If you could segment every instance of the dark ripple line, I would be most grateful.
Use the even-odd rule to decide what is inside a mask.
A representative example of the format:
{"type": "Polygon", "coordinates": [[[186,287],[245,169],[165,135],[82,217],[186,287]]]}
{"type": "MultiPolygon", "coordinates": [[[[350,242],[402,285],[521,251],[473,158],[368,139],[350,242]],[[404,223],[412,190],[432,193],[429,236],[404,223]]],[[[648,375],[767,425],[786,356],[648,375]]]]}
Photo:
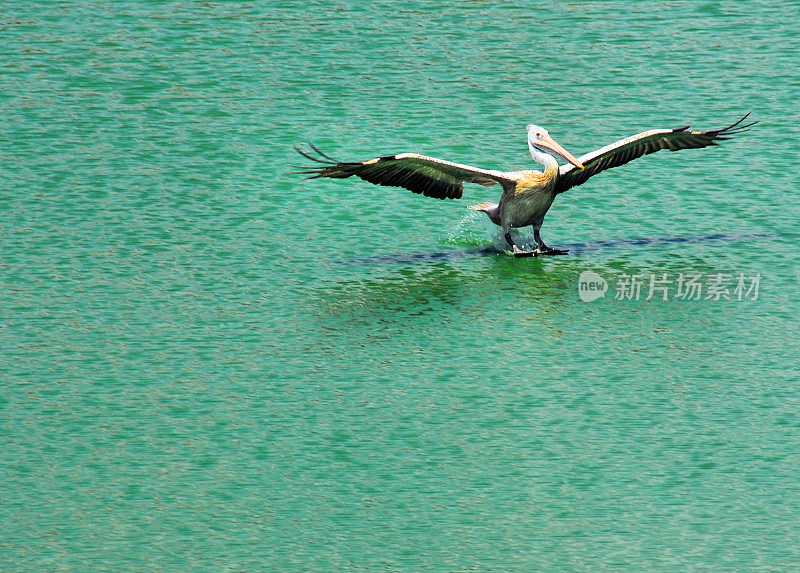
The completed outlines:
{"type": "MultiPolygon", "coordinates": [[[[713,241],[732,242],[760,239],[777,238],[778,234],[731,234],[715,233],[711,234],[685,237],[656,237],[607,240],[582,243],[569,243],[561,246],[570,250],[570,255],[584,253],[604,249],[628,246],[646,246],[664,244],[708,243],[713,241]]],[[[465,259],[493,255],[506,254],[503,250],[488,246],[479,248],[449,251],[439,251],[423,253],[381,255],[345,260],[334,261],[335,264],[352,265],[387,264],[395,264],[465,259]]]]}

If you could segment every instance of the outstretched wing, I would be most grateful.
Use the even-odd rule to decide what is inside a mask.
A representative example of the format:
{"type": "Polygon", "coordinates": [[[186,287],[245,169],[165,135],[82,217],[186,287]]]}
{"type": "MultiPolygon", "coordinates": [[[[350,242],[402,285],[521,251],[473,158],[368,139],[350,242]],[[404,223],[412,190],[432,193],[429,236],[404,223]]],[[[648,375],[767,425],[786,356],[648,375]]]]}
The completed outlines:
{"type": "Polygon", "coordinates": [[[690,131],[688,126],[675,129],[660,129],[647,131],[616,142],[578,158],[585,168],[581,170],[571,165],[560,166],[555,192],[560,193],[583,183],[591,177],[604,170],[620,166],[644,155],[665,149],[674,151],[718,145],[717,141],[727,140],[734,135],[746,131],[757,122],[742,124],[749,115],[749,113],[737,122],[723,129],[704,131],[690,131]]]}
{"type": "Polygon", "coordinates": [[[331,178],[347,178],[354,175],[373,184],[402,187],[425,196],[441,199],[462,197],[464,182],[480,184],[487,187],[500,184],[505,188],[515,186],[516,182],[510,175],[497,171],[486,170],[411,153],[406,153],[358,162],[337,162],[311,145],[309,146],[318,156],[314,156],[295,147],[296,151],[306,158],[325,165],[299,172],[310,175],[309,179],[326,177],[331,178]]]}

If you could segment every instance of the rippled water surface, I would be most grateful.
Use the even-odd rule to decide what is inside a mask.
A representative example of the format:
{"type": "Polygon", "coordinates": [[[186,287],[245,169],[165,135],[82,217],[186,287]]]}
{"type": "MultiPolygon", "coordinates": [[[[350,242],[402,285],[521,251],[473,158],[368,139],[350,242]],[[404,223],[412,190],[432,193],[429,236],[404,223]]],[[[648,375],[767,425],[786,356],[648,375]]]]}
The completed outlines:
{"type": "Polygon", "coordinates": [[[0,560],[7,569],[386,570],[790,569],[800,560],[798,195],[800,60],[797,2],[463,2],[453,3],[139,2],[6,3],[0,11],[0,437],[0,560]],[[530,168],[524,125],[537,122],[576,155],[653,127],[721,128],[751,110],[757,128],[717,148],[657,154],[601,175],[557,199],[541,232],[548,243],[573,249],[569,257],[513,259],[484,216],[464,209],[473,201],[497,200],[497,191],[474,186],[461,201],[439,201],[353,179],[304,181],[291,170],[305,163],[290,146],[310,141],[335,157],[351,160],[411,151],[494,169],[530,168]],[[582,302],[577,278],[587,270],[607,281],[606,297],[582,302]],[[696,274],[705,289],[699,299],[677,297],[678,281],[696,274]],[[644,276],[640,296],[625,296],[625,277],[644,276]],[[728,281],[724,297],[707,296],[716,276],[728,281]],[[667,300],[651,288],[651,277],[669,280],[667,300]]]}

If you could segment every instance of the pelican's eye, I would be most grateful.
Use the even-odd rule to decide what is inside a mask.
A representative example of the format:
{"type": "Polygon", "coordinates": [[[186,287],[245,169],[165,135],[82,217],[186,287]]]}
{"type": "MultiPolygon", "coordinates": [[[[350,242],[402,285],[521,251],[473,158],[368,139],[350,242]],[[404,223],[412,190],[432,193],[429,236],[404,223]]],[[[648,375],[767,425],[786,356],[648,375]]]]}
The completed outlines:
{"type": "Polygon", "coordinates": [[[541,133],[537,132],[535,135],[537,136],[535,137],[541,137],[541,133]]]}

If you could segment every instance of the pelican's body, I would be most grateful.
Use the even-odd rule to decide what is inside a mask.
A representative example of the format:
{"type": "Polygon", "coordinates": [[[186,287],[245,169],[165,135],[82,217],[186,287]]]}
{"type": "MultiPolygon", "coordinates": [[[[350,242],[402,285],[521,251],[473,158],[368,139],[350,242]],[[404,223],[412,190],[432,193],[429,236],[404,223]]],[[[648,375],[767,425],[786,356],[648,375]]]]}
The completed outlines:
{"type": "Polygon", "coordinates": [[[498,205],[487,202],[472,206],[473,210],[486,213],[490,220],[502,228],[505,237],[515,255],[566,254],[565,250],[551,249],[541,240],[540,231],[545,216],[558,194],[583,183],[591,176],[601,171],[621,165],[641,156],[663,149],[676,150],[717,145],[716,141],[746,130],[756,122],[741,125],[747,116],[725,129],[704,131],[689,131],[688,127],[652,130],[621,140],[591,153],[575,158],[551,138],[546,130],[536,125],[527,125],[530,156],[544,167],[540,170],[528,170],[509,172],[486,170],[411,153],[407,153],[357,162],[336,162],[312,146],[320,157],[314,157],[298,149],[299,153],[309,159],[326,164],[325,167],[304,171],[314,177],[344,178],[355,175],[371,183],[403,187],[414,192],[441,199],[462,197],[464,182],[488,186],[500,185],[504,188],[498,205]],[[535,251],[523,251],[513,240],[510,229],[532,226],[537,247],[535,251]],[[567,161],[567,165],[559,166],[558,158],[567,161]]]}
{"type": "Polygon", "coordinates": [[[557,174],[557,168],[541,172],[532,170],[521,172],[519,180],[514,188],[503,193],[499,204],[501,221],[506,221],[506,225],[511,228],[541,225],[544,216],[551,206],[556,196],[554,191],[557,174]]]}

